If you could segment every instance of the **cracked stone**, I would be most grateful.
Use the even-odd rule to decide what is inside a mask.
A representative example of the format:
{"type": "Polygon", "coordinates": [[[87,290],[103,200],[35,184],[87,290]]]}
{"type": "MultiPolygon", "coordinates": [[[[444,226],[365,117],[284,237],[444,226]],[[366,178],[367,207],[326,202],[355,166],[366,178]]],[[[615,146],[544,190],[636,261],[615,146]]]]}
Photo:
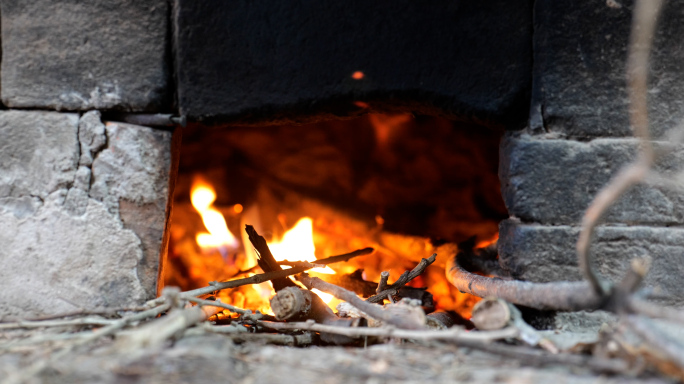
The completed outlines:
{"type": "MultiPolygon", "coordinates": [[[[163,233],[167,221],[172,133],[139,126],[107,123],[108,146],[96,140],[85,142],[87,148],[97,148],[92,168],[78,164],[79,143],[79,120],[77,115],[48,112],[22,111],[0,111],[0,264],[0,319],[34,316],[82,309],[136,305],[156,295],[160,256],[164,250],[163,233]],[[99,194],[93,197],[88,194],[91,178],[99,194]]],[[[99,113],[85,114],[80,126],[98,126],[99,113]]]]}
{"type": "Polygon", "coordinates": [[[89,166],[92,164],[94,154],[106,145],[105,127],[101,120],[101,115],[99,111],[89,111],[82,116],[79,122],[79,131],[78,135],[81,148],[81,156],[79,161],[80,165],[89,166]]]}

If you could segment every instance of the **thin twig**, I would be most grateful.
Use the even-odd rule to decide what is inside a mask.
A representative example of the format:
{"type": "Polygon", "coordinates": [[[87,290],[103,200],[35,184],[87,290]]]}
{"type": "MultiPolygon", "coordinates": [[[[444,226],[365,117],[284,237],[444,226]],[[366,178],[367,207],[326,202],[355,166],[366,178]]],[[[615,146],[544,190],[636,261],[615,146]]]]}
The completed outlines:
{"type": "Polygon", "coordinates": [[[518,330],[514,328],[506,328],[501,330],[491,331],[470,331],[457,327],[453,327],[446,330],[415,330],[399,329],[391,327],[379,327],[375,328],[363,327],[342,327],[319,324],[312,321],[284,323],[259,321],[258,325],[262,326],[269,329],[280,330],[307,330],[311,331],[338,334],[350,337],[360,337],[369,336],[395,338],[417,340],[442,340],[456,342],[489,342],[509,338],[515,338],[518,334],[518,330]]]}
{"type": "Polygon", "coordinates": [[[38,328],[57,327],[66,326],[99,325],[110,325],[118,320],[90,317],[86,317],[82,318],[63,320],[28,321],[25,320],[11,323],[0,323],[0,329],[29,328],[38,328]]]}
{"type": "Polygon", "coordinates": [[[340,255],[315,260],[313,263],[326,265],[335,263],[340,262],[345,262],[353,258],[370,254],[374,252],[374,248],[369,247],[361,249],[355,251],[340,255]]]}
{"type": "Polygon", "coordinates": [[[318,278],[301,275],[297,278],[309,289],[315,288],[332,295],[339,299],[347,302],[372,318],[376,319],[403,329],[419,329],[425,326],[422,324],[418,324],[411,319],[393,315],[391,312],[383,310],[382,306],[365,301],[357,296],[354,292],[350,291],[324,281],[318,278]]]}
{"type": "Polygon", "coordinates": [[[194,297],[184,297],[184,299],[197,304],[201,306],[210,306],[222,308],[230,310],[232,312],[240,314],[249,314],[253,313],[249,310],[247,310],[225,303],[224,303],[219,300],[214,301],[210,300],[205,300],[194,297]]]}
{"type": "MultiPolygon", "coordinates": [[[[234,288],[246,285],[257,284],[275,279],[289,276],[301,273],[307,270],[315,268],[316,266],[312,264],[296,267],[289,269],[259,274],[247,278],[231,280],[223,282],[213,282],[208,286],[180,293],[180,298],[188,300],[189,298],[199,296],[226,289],[234,288]]],[[[165,302],[165,298],[162,296],[149,301],[144,305],[148,307],[158,305],[165,302]]]]}
{"type": "Polygon", "coordinates": [[[423,258],[415,268],[402,274],[398,280],[389,287],[373,296],[372,296],[365,300],[372,303],[378,303],[383,301],[387,297],[398,293],[399,289],[423,273],[427,267],[435,262],[437,254],[433,253],[429,258],[423,258]]]}
{"type": "Polygon", "coordinates": [[[377,287],[376,292],[378,294],[387,288],[388,279],[390,275],[390,271],[382,271],[381,273],[380,280],[377,287]]]}

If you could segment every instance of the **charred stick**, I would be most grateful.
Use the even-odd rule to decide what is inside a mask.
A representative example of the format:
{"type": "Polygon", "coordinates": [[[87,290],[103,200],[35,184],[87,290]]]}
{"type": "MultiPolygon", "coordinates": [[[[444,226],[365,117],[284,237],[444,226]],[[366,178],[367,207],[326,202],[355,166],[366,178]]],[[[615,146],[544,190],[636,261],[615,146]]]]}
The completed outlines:
{"type": "Polygon", "coordinates": [[[428,259],[423,258],[415,268],[402,274],[399,279],[388,288],[365,300],[372,303],[380,303],[389,295],[396,295],[399,289],[423,273],[428,266],[435,262],[437,254],[433,253],[428,259]]]}
{"type": "Polygon", "coordinates": [[[368,247],[366,248],[360,249],[352,252],[340,255],[330,257],[322,259],[318,259],[314,261],[317,264],[321,264],[326,265],[339,262],[345,262],[353,258],[370,254],[374,252],[374,248],[368,247]]]}
{"type": "MultiPolygon", "coordinates": [[[[319,265],[326,265],[340,262],[344,262],[349,260],[355,257],[367,255],[373,252],[375,250],[369,247],[367,248],[361,249],[348,253],[344,254],[321,259],[318,259],[310,262],[319,265]]],[[[295,266],[300,262],[294,261],[289,261],[285,260],[277,263],[280,265],[295,266]]]]}
{"type": "Polygon", "coordinates": [[[519,281],[511,281],[477,275],[464,270],[459,263],[459,258],[463,256],[460,254],[448,260],[446,270],[447,279],[462,292],[472,294],[479,297],[497,297],[512,303],[542,310],[564,310],[573,311],[587,309],[598,309],[603,303],[603,297],[599,296],[587,281],[578,282],[535,283],[519,281]]]}
{"type": "Polygon", "coordinates": [[[394,316],[390,311],[384,311],[382,307],[365,301],[357,296],[354,292],[346,290],[342,288],[326,282],[318,278],[307,276],[303,274],[297,278],[309,289],[315,288],[333,295],[339,299],[347,302],[369,316],[376,319],[403,329],[419,329],[424,328],[424,324],[419,324],[408,317],[394,316]]]}
{"type": "MultiPolygon", "coordinates": [[[[249,225],[245,225],[245,230],[248,235],[248,237],[255,249],[257,254],[258,264],[264,272],[281,271],[282,267],[277,262],[271,252],[265,239],[257,233],[253,226],[249,225]]],[[[280,277],[272,280],[275,291],[278,291],[289,286],[296,286],[296,284],[287,277],[280,277]]]]}

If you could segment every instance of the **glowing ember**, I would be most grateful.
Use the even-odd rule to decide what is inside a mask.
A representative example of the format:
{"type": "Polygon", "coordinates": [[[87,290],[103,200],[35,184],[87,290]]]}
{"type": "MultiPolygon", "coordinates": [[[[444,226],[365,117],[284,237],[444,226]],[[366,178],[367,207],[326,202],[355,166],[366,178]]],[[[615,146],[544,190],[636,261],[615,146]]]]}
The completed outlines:
{"type": "MultiPolygon", "coordinates": [[[[313,262],[316,260],[315,251],[315,246],[313,240],[313,223],[312,219],[308,217],[304,217],[297,222],[294,227],[287,231],[280,241],[269,243],[269,247],[277,261],[304,261],[313,262]]],[[[324,302],[329,303],[333,299],[332,295],[313,289],[312,291],[318,295],[324,302]]],[[[326,266],[325,268],[316,268],[311,271],[315,272],[329,274],[335,274],[335,271],[326,266]]]]}
{"type": "Polygon", "coordinates": [[[360,80],[364,78],[365,77],[364,73],[360,71],[357,71],[353,73],[351,77],[356,80],[360,80]]]}
{"type": "Polygon", "coordinates": [[[225,219],[221,213],[211,206],[216,199],[216,194],[212,186],[198,180],[193,183],[191,194],[191,201],[194,208],[198,211],[202,218],[205,227],[209,233],[198,233],[196,237],[197,244],[204,250],[217,249],[225,256],[228,251],[236,249],[239,247],[238,241],[228,228],[225,219]]]}

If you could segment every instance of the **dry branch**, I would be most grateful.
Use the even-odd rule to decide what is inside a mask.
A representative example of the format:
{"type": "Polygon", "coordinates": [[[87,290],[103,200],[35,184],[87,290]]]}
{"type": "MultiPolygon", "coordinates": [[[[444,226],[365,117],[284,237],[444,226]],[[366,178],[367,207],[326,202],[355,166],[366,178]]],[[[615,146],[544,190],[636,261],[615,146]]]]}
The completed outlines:
{"type": "Polygon", "coordinates": [[[59,320],[31,321],[23,320],[11,323],[0,323],[0,330],[5,329],[28,328],[42,328],[53,327],[72,326],[95,325],[109,325],[117,321],[116,320],[106,319],[98,317],[86,317],[77,319],[59,320]]]}
{"type": "MultiPolygon", "coordinates": [[[[199,296],[226,289],[234,288],[246,285],[258,284],[275,279],[289,276],[301,273],[307,270],[315,268],[315,265],[310,264],[305,266],[295,267],[290,269],[264,273],[255,275],[247,278],[231,280],[223,282],[213,282],[208,286],[188,291],[181,292],[179,296],[182,299],[188,300],[193,297],[199,296]]],[[[166,298],[162,296],[149,301],[145,305],[146,307],[155,306],[165,302],[166,298]]]]}
{"type": "MultiPolygon", "coordinates": [[[[318,265],[326,265],[341,262],[345,262],[353,258],[370,254],[375,250],[372,248],[368,247],[361,249],[355,251],[340,255],[334,256],[329,257],[312,261],[311,263],[318,265]]],[[[296,266],[299,261],[289,261],[285,260],[285,261],[278,262],[279,265],[296,266]]]]}
{"type": "MultiPolygon", "coordinates": [[[[332,310],[314,293],[300,288],[288,287],[276,293],[270,301],[271,307],[275,315],[278,320],[299,321],[312,320],[318,323],[338,327],[351,327],[357,322],[353,319],[349,318],[341,318],[334,314],[332,310]]],[[[321,333],[321,339],[326,342],[341,345],[351,344],[355,341],[343,335],[321,333]]]]}
{"type": "Polygon", "coordinates": [[[597,295],[589,283],[585,282],[570,282],[536,283],[500,279],[482,276],[471,273],[461,267],[458,259],[464,255],[460,254],[447,261],[446,274],[447,278],[459,291],[481,297],[497,297],[512,303],[542,310],[563,310],[572,311],[599,308],[603,299],[597,295]]]}
{"type": "Polygon", "coordinates": [[[351,327],[349,328],[318,324],[312,321],[289,323],[282,323],[259,321],[258,325],[268,329],[279,330],[306,330],[318,332],[333,333],[351,337],[360,337],[369,336],[406,339],[413,340],[438,340],[449,341],[458,343],[465,342],[475,342],[482,343],[509,338],[513,338],[517,336],[518,332],[515,328],[510,328],[494,331],[483,331],[473,332],[457,327],[453,327],[447,330],[415,330],[399,329],[391,327],[380,327],[376,328],[362,327],[351,327]]]}
{"type": "Polygon", "coordinates": [[[389,295],[396,295],[400,288],[404,287],[408,283],[423,273],[428,266],[435,262],[437,254],[433,253],[428,259],[423,258],[415,268],[402,274],[398,280],[386,289],[367,299],[366,301],[373,303],[380,303],[389,295]]]}
{"type": "Polygon", "coordinates": [[[313,278],[305,275],[301,275],[297,278],[309,289],[315,288],[333,295],[337,298],[346,302],[373,318],[403,329],[417,329],[424,328],[424,324],[418,324],[409,317],[396,316],[392,313],[384,310],[382,306],[365,301],[357,296],[354,292],[346,290],[342,288],[326,282],[318,278],[313,278]]]}

